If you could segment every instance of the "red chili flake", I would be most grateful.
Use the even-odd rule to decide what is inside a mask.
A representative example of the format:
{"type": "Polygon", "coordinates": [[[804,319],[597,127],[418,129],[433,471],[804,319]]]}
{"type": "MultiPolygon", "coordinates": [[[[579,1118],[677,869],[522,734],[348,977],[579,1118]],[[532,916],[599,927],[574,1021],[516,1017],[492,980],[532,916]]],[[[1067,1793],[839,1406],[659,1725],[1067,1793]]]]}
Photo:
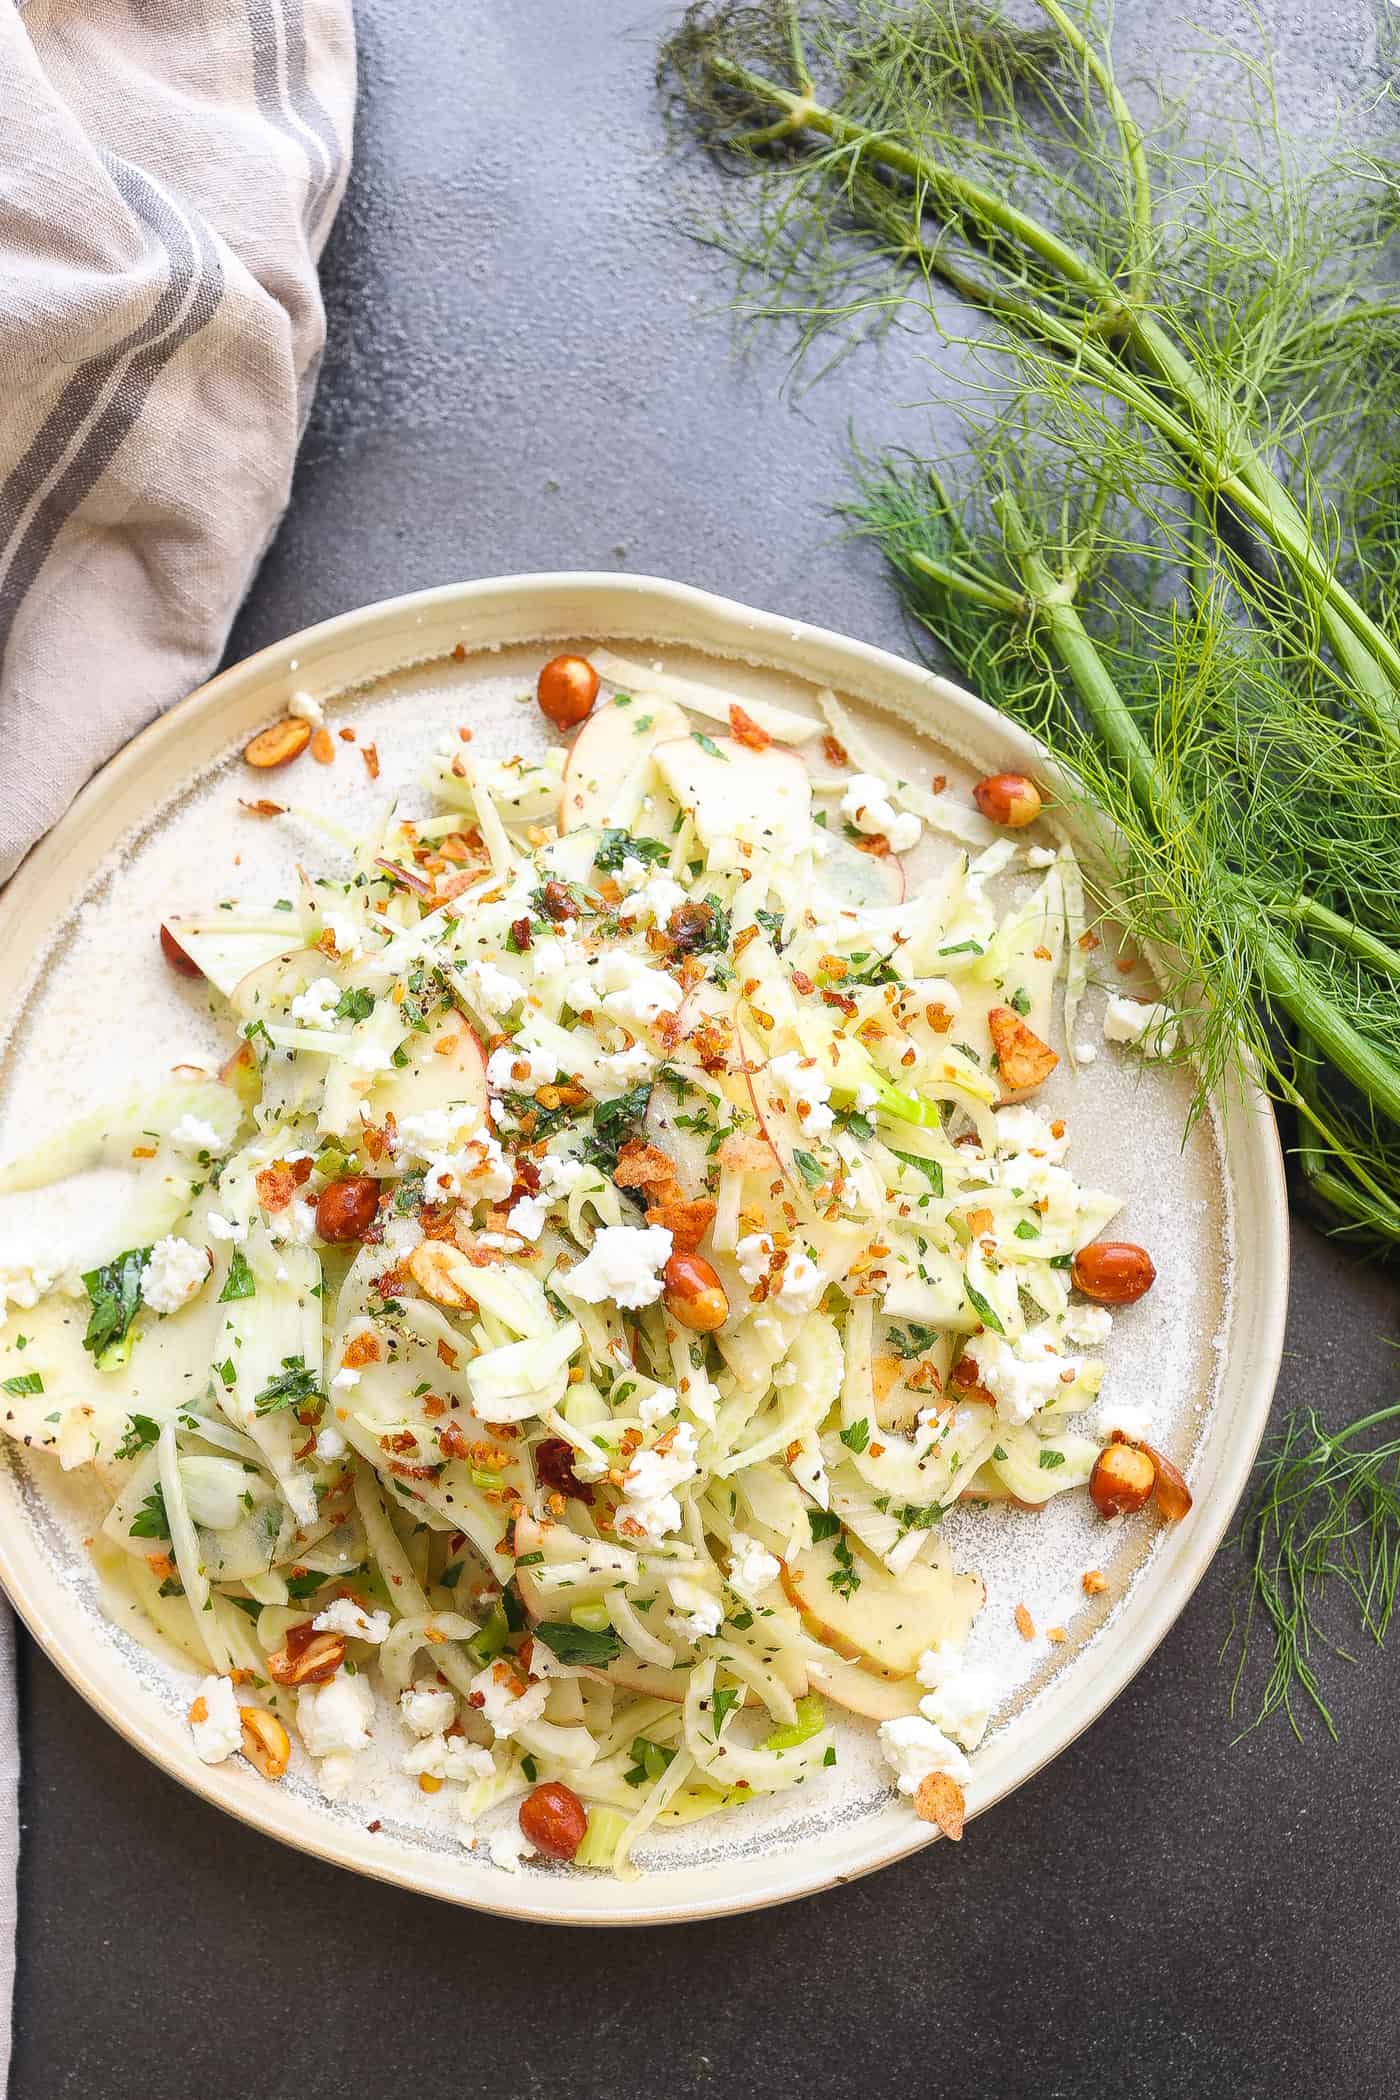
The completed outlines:
{"type": "Polygon", "coordinates": [[[361,748],[361,752],[370,780],[377,780],[380,774],[380,763],[376,745],[371,742],[361,748]]]}
{"type": "Polygon", "coordinates": [[[535,1448],[533,1458],[540,1483],[548,1489],[579,1500],[590,1506],[595,1498],[591,1484],[579,1481],[574,1470],[573,1448],[563,1438],[548,1438],[535,1448]]]}

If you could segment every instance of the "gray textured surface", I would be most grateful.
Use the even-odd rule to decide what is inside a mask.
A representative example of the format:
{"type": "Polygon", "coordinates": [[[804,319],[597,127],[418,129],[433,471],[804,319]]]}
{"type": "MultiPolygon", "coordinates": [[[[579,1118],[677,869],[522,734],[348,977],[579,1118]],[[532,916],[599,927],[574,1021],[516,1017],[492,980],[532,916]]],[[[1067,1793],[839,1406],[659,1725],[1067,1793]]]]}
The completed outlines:
{"type": "MultiPolygon", "coordinates": [[[[677,2100],[693,2094],[1153,2097],[1396,2091],[1400,1753],[1394,1657],[1336,1675],[1342,1747],[1269,1731],[1233,1747],[1216,1653],[1228,1620],[1228,1572],[1219,1564],[1148,1669],[1088,1736],[953,1847],[787,1911],[660,1934],[564,1935],[477,1918],[355,1880],[258,1839],[186,1795],[108,1732],[25,1641],[25,1841],[14,2095],[279,2100],[463,2088],[506,2100],[677,2100]]],[[[902,625],[873,558],[838,544],[821,508],[835,490],[846,418],[878,437],[899,433],[873,403],[908,396],[898,365],[854,359],[820,392],[779,401],[776,345],[738,364],[721,317],[722,272],[671,233],[648,70],[660,7],[638,0],[364,0],[362,110],[357,173],[326,263],[332,338],[292,510],[233,639],[239,653],[333,612],[406,588],[516,568],[623,567],[673,575],[901,647],[902,625]]],[[[1300,1227],[1282,1405],[1310,1401],[1338,1420],[1393,1390],[1394,1289],[1300,1227]]],[[[1374,56],[1367,9],[1273,3],[1288,110],[1313,120],[1337,81],[1365,80],[1374,56]]],[[[1121,0],[1119,44],[1130,66],[1171,48],[1182,0],[1121,0]]],[[[1214,0],[1210,26],[1253,34],[1245,9],[1214,0]]]]}

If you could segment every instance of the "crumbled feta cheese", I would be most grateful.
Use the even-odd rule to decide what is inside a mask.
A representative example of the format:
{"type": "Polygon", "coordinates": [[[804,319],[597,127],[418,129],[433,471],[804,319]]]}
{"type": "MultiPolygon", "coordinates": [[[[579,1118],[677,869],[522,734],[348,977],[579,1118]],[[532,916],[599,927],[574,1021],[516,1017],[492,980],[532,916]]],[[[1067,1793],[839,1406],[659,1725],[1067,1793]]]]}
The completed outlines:
{"type": "Polygon", "coordinates": [[[326,1423],[318,1430],[315,1448],[315,1456],[321,1463],[333,1463],[344,1457],[348,1447],[346,1438],[334,1424],[326,1423]]]}
{"type": "Polygon", "coordinates": [[[320,1759],[337,1752],[357,1752],[367,1747],[371,1737],[374,1715],[374,1696],[367,1677],[339,1671],[325,1683],[302,1685],[297,1694],[296,1723],[309,1755],[320,1759]]]}
{"type": "Polygon", "coordinates": [[[928,1696],[920,1700],[920,1713],[944,1733],[971,1751],[982,1738],[998,1694],[988,1674],[972,1665],[952,1646],[941,1643],[923,1652],[917,1664],[917,1681],[928,1690],[928,1696]]]}
{"type": "Polygon", "coordinates": [[[349,1598],[337,1598],[325,1606],[313,1620],[313,1630],[337,1633],[375,1645],[381,1645],[390,1632],[391,1622],[389,1613],[385,1610],[367,1611],[349,1598]]]}
{"type": "Polygon", "coordinates": [[[471,995],[485,1012],[496,1017],[504,1016],[524,997],[522,986],[493,963],[482,957],[465,963],[462,971],[471,995]]]}
{"type": "Polygon", "coordinates": [[[616,878],[621,889],[628,893],[636,892],[647,882],[650,871],[648,862],[630,853],[626,853],[617,872],[616,878]]]}
{"type": "Polygon", "coordinates": [[[408,1776],[428,1775],[440,1779],[464,1782],[493,1776],[495,1768],[491,1753],[484,1747],[471,1743],[464,1737],[452,1737],[436,1734],[425,1737],[410,1747],[401,1760],[401,1770],[408,1776]]]}
{"type": "Polygon", "coordinates": [[[751,1291],[767,1275],[774,1248],[772,1237],[765,1233],[754,1233],[739,1238],[735,1250],[735,1258],[744,1281],[751,1291]]]}
{"type": "Polygon", "coordinates": [[[655,969],[623,948],[606,950],[583,971],[565,981],[564,997],[575,1012],[587,1012],[596,1007],[634,1029],[649,1027],[665,1014],[677,1011],[684,995],[680,984],[666,973],[655,969]]]}
{"type": "Polygon", "coordinates": [[[189,1711],[189,1720],[194,1750],[205,1764],[219,1764],[241,1747],[242,1726],[233,1682],[228,1676],[208,1675],[202,1681],[189,1711]]]}
{"type": "Polygon", "coordinates": [[[909,851],[918,843],[922,827],[918,817],[910,813],[896,811],[890,796],[891,790],[876,776],[856,774],[846,785],[840,804],[841,812],[862,834],[884,836],[894,852],[909,851]]]}
{"type": "Polygon", "coordinates": [[[363,945],[362,929],[354,918],[347,913],[326,912],[322,917],[323,930],[330,934],[338,959],[351,960],[356,958],[362,953],[363,945]]]}
{"type": "Polygon", "coordinates": [[[270,1214],[269,1223],[273,1238],[279,1242],[297,1245],[309,1245],[315,1237],[317,1209],[315,1201],[299,1193],[282,1211],[270,1214]]]}
{"type": "Polygon", "coordinates": [[[767,1068],[768,1076],[786,1095],[806,1136],[821,1137],[834,1127],[835,1116],[829,1106],[830,1089],[813,1061],[795,1052],[785,1052],[770,1060],[767,1068]]]}
{"type": "Polygon", "coordinates": [[[290,694],[287,704],[287,711],[290,716],[307,721],[314,729],[324,726],[325,717],[321,703],[315,696],[305,690],[297,689],[290,694]]]}
{"type": "Polygon", "coordinates": [[[290,1007],[291,1019],[313,1029],[323,1029],[332,1025],[341,996],[341,988],[334,980],[323,976],[312,981],[304,990],[293,997],[290,1007]]]}
{"type": "Polygon", "coordinates": [[[424,1161],[434,1155],[458,1149],[471,1138],[485,1134],[476,1104],[463,1103],[404,1115],[398,1122],[392,1141],[395,1156],[402,1160],[415,1158],[424,1161]]]}
{"type": "Polygon", "coordinates": [[[878,1731],[880,1748],[895,1775],[898,1792],[913,1796],[926,1777],[935,1772],[946,1774],[961,1785],[971,1780],[971,1768],[965,1755],[934,1723],[921,1715],[911,1715],[880,1723],[878,1731]]]}
{"type": "Polygon", "coordinates": [[[443,1734],[456,1718],[456,1701],[452,1692],[428,1680],[422,1680],[414,1683],[400,1694],[399,1705],[401,1717],[406,1727],[417,1737],[426,1738],[443,1734]]]}
{"type": "Polygon", "coordinates": [[[785,1313],[805,1315],[815,1310],[825,1288],[828,1278],[804,1250],[789,1256],[775,1301],[778,1308],[785,1313]]]}
{"type": "Polygon", "coordinates": [[[530,1243],[539,1239],[548,1217],[550,1205],[549,1198],[541,1194],[520,1197],[508,1213],[506,1222],[509,1230],[530,1243]]]}
{"type": "Polygon", "coordinates": [[[591,1171],[585,1162],[576,1158],[560,1155],[547,1155],[538,1162],[541,1192],[555,1199],[567,1199],[591,1171]]]}
{"type": "Polygon", "coordinates": [[[680,1527],[681,1509],[673,1490],[693,1478],[697,1471],[697,1438],[692,1426],[684,1422],[667,1438],[665,1449],[653,1448],[636,1452],[624,1477],[624,1497],[618,1508],[615,1529],[620,1537],[656,1542],[680,1527]]]}
{"type": "Polygon", "coordinates": [[[35,1267],[31,1268],[7,1268],[0,1271],[0,1310],[8,1303],[24,1310],[32,1309],[42,1297],[54,1288],[57,1279],[56,1272],[35,1267]]]}
{"type": "Polygon", "coordinates": [[[1055,849],[1035,844],[1027,846],[1026,854],[1027,864],[1034,869],[1045,869],[1054,864],[1058,856],[1055,849]]]}
{"type": "Polygon", "coordinates": [[[639,1419],[644,1427],[650,1427],[675,1412],[678,1405],[678,1397],[675,1389],[662,1385],[643,1397],[638,1404],[639,1419]]]}
{"type": "Polygon", "coordinates": [[[1106,1440],[1117,1433],[1131,1441],[1139,1441],[1149,1436],[1153,1427],[1150,1410],[1144,1405],[1122,1402],[1109,1402],[1100,1406],[1097,1412],[1096,1429],[1106,1440]]]}
{"type": "Polygon", "coordinates": [[[363,1374],[359,1368],[351,1366],[342,1366],[334,1375],[331,1381],[332,1391],[349,1391],[360,1384],[363,1374]]]}
{"type": "Polygon", "coordinates": [[[227,1142],[211,1122],[186,1112],[175,1123],[170,1133],[170,1142],[179,1150],[195,1154],[206,1152],[221,1156],[228,1148],[227,1142]]]}
{"type": "Polygon", "coordinates": [[[858,1113],[866,1114],[878,1105],[880,1096],[876,1087],[866,1082],[861,1082],[856,1089],[854,1100],[854,1107],[858,1113]]]}
{"type": "Polygon", "coordinates": [[[998,1416],[1015,1424],[1023,1423],[1063,1392],[1079,1373],[1080,1359],[1058,1355],[1043,1329],[1036,1329],[1012,1341],[986,1330],[965,1345],[967,1353],[976,1363],[980,1382],[995,1399],[998,1416]]]}
{"type": "Polygon", "coordinates": [[[734,1532],[731,1542],[730,1585],[739,1594],[751,1600],[779,1578],[780,1564],[777,1558],[767,1551],[753,1538],[741,1532],[734,1532]]]}
{"type": "Polygon", "coordinates": [[[1113,1316],[1106,1308],[1095,1305],[1071,1305],[1067,1310],[1062,1329],[1069,1340],[1084,1346],[1098,1346],[1107,1340],[1113,1325],[1113,1316]]]}
{"type": "Polygon", "coordinates": [[[559,1076],[557,1058],[531,1037],[523,1028],[513,1040],[492,1052],[486,1067],[487,1084],[497,1092],[520,1092],[531,1094],[540,1086],[554,1082],[559,1076]]]}
{"type": "Polygon", "coordinates": [[[247,1240],[249,1226],[245,1221],[228,1218],[217,1212],[209,1212],[205,1220],[205,1227],[213,1240],[240,1245],[247,1240]]]}
{"type": "Polygon", "coordinates": [[[427,1159],[424,1177],[424,1198],[432,1204],[456,1199],[500,1201],[509,1195],[514,1185],[514,1172],[495,1137],[482,1134],[460,1150],[432,1155],[427,1159]]]}
{"type": "Polygon", "coordinates": [[[607,994],[603,1001],[604,1011],[633,1027],[649,1027],[665,1015],[677,1011],[684,997],[680,985],[664,972],[644,967],[630,982],[607,994]]]}
{"type": "Polygon", "coordinates": [[[487,1851],[494,1865],[509,1873],[518,1873],[522,1859],[535,1856],[537,1848],[519,1829],[517,1825],[508,1825],[491,1834],[487,1841],[487,1851]]]}
{"type": "Polygon", "coordinates": [[[390,1051],[382,1045],[371,1041],[361,1041],[356,1043],[349,1053],[348,1063],[356,1071],[373,1074],[388,1070],[393,1062],[390,1051]]]}
{"type": "Polygon", "coordinates": [[[657,1061],[654,1053],[647,1044],[639,1040],[623,1051],[601,1055],[595,1066],[598,1098],[607,1099],[627,1091],[650,1074],[657,1061]]]}
{"type": "Polygon", "coordinates": [[[1106,1041],[1140,1047],[1146,1058],[1164,1058],[1176,1049],[1180,1035],[1179,1026],[1170,1009],[1163,1004],[1145,1002],[1122,996],[1112,996],[1109,1000],[1103,1024],[1103,1036],[1106,1041]]]}
{"type": "Polygon", "coordinates": [[[173,1313],[190,1300],[202,1286],[210,1271],[210,1259],[207,1251],[178,1236],[167,1236],[154,1243],[142,1276],[141,1293],[143,1301],[151,1310],[163,1314],[173,1313]]]}
{"type": "Polygon", "coordinates": [[[1048,1121],[1033,1108],[1024,1104],[1017,1104],[994,1111],[997,1152],[1028,1152],[1041,1155],[1052,1162],[1058,1162],[1064,1158],[1069,1142],[1068,1130],[1062,1123],[1058,1137],[1048,1121]]]}
{"type": "Polygon", "coordinates": [[[548,1695],[548,1686],[542,1682],[524,1686],[510,1663],[498,1661],[487,1666],[472,1679],[469,1700],[491,1727],[497,1737],[508,1737],[519,1728],[541,1717],[548,1695]]]}
{"type": "Polygon", "coordinates": [[[620,916],[629,920],[650,919],[659,927],[665,928],[673,912],[688,901],[686,890],[666,873],[656,873],[619,907],[620,916]]]}
{"type": "Polygon", "coordinates": [[[561,1281],[566,1292],[588,1303],[613,1302],[623,1309],[639,1309],[657,1301],[663,1288],[661,1272],[672,1253],[672,1236],[668,1228],[656,1226],[641,1227],[600,1227],[588,1256],[573,1267],[561,1281]]]}

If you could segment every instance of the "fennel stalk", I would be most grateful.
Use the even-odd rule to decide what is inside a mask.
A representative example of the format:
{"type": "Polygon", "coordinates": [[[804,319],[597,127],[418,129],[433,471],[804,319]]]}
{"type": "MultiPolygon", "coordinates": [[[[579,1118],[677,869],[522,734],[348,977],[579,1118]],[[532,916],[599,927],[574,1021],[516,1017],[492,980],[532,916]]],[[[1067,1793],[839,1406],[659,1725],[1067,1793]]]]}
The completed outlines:
{"type": "MultiPolygon", "coordinates": [[[[1036,0],[1045,24],[1032,32],[962,0],[844,0],[823,9],[709,0],[690,8],[661,58],[672,114],[745,184],[718,241],[735,257],[748,313],[797,323],[800,343],[896,324],[928,335],[931,399],[949,398],[939,354],[957,348],[966,439],[951,487],[940,461],[908,455],[860,460],[845,515],[886,554],[913,614],[976,692],[1033,730],[1117,829],[1113,914],[1138,941],[1173,958],[1163,993],[1187,1015],[1198,1106],[1251,1054],[1297,1122],[1296,1162],[1313,1208],[1381,1249],[1400,1244],[1400,303],[1389,289],[1399,217],[1395,168],[1350,148],[1326,166],[1299,166],[1277,109],[1267,60],[1235,53],[1234,140],[1194,149],[1166,112],[1140,120],[1115,79],[1109,46],[1088,7],[1036,0]]],[[[1254,1559],[1254,1599],[1276,1641],[1266,1711],[1303,1691],[1323,1712],[1297,1610],[1360,1529],[1387,1570],[1400,1504],[1363,1469],[1361,1514],[1339,1489],[1319,1530],[1273,1532],[1283,1562],[1254,1559]]],[[[1333,1480],[1349,1433],[1288,1446],[1289,1497],[1333,1480]]]]}

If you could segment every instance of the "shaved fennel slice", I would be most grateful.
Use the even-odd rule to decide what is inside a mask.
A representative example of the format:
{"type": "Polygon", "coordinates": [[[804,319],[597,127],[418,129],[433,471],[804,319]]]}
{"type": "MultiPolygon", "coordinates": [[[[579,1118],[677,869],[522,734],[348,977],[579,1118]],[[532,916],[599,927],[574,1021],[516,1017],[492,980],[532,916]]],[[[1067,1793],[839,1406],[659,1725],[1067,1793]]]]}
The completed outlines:
{"type": "MultiPolygon", "coordinates": [[[[634,693],[654,695],[728,726],[731,706],[740,703],[720,689],[625,659],[605,649],[594,649],[589,659],[599,674],[615,687],[634,693]]],[[[749,698],[742,702],[743,712],[770,736],[784,743],[800,744],[821,733],[821,721],[770,702],[749,698]]]]}
{"type": "MultiPolygon", "coordinates": [[[[891,799],[939,833],[980,850],[994,843],[1002,834],[974,810],[962,808],[942,795],[935,795],[904,781],[894,782],[891,799]]],[[[879,778],[888,777],[889,766],[866,740],[864,735],[830,689],[822,689],[818,699],[827,723],[857,771],[879,778]]]]}

